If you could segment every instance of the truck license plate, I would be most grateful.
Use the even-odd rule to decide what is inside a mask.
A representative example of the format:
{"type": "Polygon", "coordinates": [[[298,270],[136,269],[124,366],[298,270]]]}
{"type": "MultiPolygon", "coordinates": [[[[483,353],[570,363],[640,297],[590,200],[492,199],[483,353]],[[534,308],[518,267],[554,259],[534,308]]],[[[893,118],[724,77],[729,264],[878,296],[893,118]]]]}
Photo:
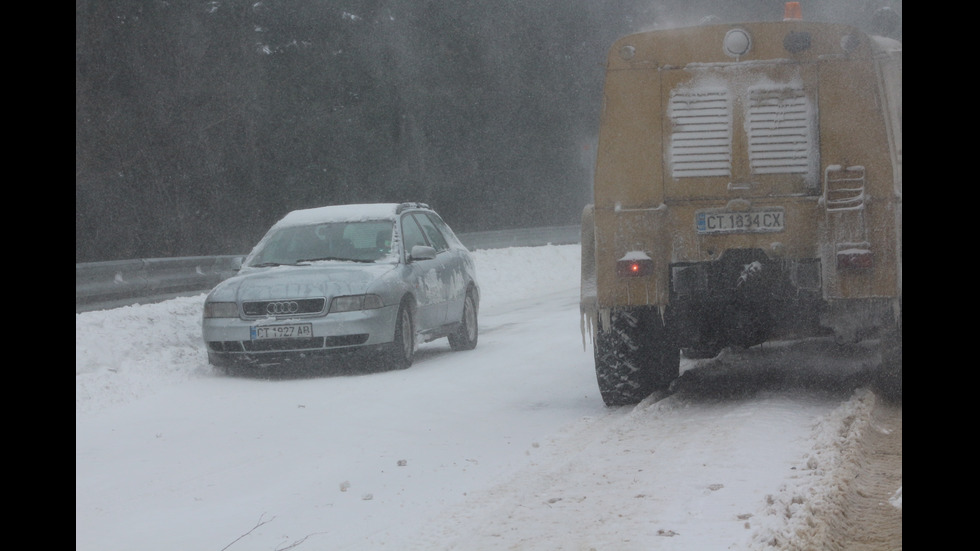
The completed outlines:
{"type": "Polygon", "coordinates": [[[699,234],[724,233],[745,233],[768,232],[779,232],[784,230],[785,214],[782,208],[770,208],[738,212],[715,211],[705,210],[696,212],[696,229],[699,234]]]}

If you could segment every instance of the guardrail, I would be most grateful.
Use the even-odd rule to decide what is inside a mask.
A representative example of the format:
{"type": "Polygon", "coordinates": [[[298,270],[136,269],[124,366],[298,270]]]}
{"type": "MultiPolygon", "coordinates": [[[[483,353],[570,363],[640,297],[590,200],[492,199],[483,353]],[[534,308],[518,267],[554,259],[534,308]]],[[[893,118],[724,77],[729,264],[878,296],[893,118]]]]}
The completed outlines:
{"type": "MultiPolygon", "coordinates": [[[[76,313],[119,307],[139,303],[152,303],[180,296],[187,296],[208,291],[221,281],[236,274],[245,255],[224,255],[171,258],[159,258],[81,263],[76,264],[76,313]]],[[[471,250],[555,244],[571,244],[580,242],[580,227],[576,225],[464,233],[457,234],[461,241],[471,250]]]]}
{"type": "Polygon", "coordinates": [[[581,236],[580,225],[572,226],[559,226],[532,228],[500,230],[456,234],[468,249],[472,250],[517,247],[571,244],[579,243],[581,236]]]}
{"type": "Polygon", "coordinates": [[[213,287],[223,280],[235,274],[241,265],[244,255],[227,255],[225,256],[140,259],[76,264],[76,313],[90,310],[113,308],[141,302],[158,302],[169,298],[201,292],[213,287]]]}

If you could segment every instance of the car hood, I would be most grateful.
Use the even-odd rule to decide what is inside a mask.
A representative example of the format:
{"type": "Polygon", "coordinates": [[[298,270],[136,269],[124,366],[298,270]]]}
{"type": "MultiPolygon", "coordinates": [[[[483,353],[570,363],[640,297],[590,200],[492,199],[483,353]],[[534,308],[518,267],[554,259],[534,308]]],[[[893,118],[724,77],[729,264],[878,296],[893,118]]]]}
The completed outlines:
{"type": "Polygon", "coordinates": [[[237,302],[314,297],[325,297],[329,299],[335,296],[359,294],[366,293],[374,282],[396,267],[392,264],[371,264],[340,262],[321,262],[316,264],[301,266],[286,266],[252,269],[224,281],[214,288],[209,295],[208,300],[217,301],[237,302]]]}

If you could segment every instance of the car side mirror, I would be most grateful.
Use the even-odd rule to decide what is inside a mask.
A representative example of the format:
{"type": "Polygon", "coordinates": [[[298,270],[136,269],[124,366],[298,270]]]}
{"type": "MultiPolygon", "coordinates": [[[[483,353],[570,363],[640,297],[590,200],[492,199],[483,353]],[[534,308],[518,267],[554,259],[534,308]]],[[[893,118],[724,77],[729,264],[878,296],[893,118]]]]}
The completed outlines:
{"type": "Polygon", "coordinates": [[[409,261],[415,261],[431,259],[435,258],[436,254],[436,250],[432,247],[423,245],[414,245],[411,250],[409,261]]]}

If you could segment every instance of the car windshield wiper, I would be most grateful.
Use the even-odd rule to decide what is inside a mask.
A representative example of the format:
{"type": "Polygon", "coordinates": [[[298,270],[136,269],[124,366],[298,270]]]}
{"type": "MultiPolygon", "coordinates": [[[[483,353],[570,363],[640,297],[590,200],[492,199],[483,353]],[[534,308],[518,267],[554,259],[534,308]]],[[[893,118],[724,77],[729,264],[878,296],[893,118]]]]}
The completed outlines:
{"type": "Polygon", "coordinates": [[[308,258],[298,259],[296,262],[297,264],[307,262],[327,261],[331,260],[340,261],[349,260],[349,259],[338,257],[329,256],[325,257],[308,258]]]}
{"type": "Polygon", "coordinates": [[[283,264],[276,262],[264,262],[262,263],[256,264],[249,266],[254,268],[267,267],[273,267],[280,266],[283,264]]]}
{"type": "Polygon", "coordinates": [[[354,262],[373,263],[375,260],[357,259],[353,258],[333,257],[319,257],[317,258],[302,259],[295,261],[298,263],[308,262],[327,261],[337,261],[354,262]]]}

